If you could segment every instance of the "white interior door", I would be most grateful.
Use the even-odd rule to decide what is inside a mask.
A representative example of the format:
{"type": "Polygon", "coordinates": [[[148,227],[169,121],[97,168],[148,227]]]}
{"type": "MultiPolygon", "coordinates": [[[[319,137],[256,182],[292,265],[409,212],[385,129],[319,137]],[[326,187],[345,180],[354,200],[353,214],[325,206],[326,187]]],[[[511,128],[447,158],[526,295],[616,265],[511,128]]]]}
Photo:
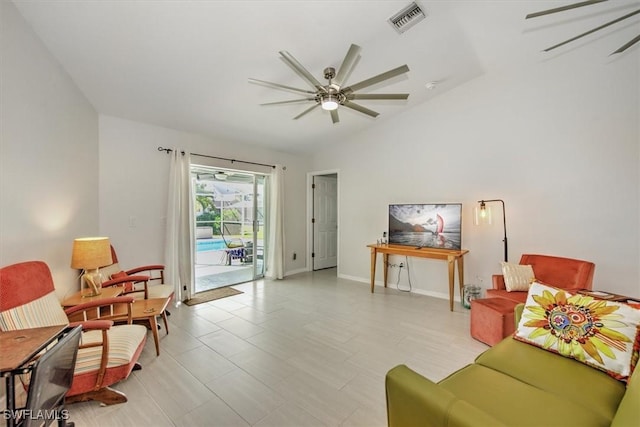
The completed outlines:
{"type": "Polygon", "coordinates": [[[313,177],[313,252],[312,256],[313,264],[313,270],[335,267],[337,266],[337,174],[319,175],[313,177]]]}

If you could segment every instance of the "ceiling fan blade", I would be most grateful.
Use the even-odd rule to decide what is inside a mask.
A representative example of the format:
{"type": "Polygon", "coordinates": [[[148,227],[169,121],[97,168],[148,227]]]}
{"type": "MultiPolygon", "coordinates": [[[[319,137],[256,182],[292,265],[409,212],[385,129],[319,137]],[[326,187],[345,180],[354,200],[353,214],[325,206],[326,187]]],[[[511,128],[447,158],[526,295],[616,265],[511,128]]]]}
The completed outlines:
{"type": "Polygon", "coordinates": [[[526,19],[542,16],[555,13],[573,9],[598,3],[603,2],[609,0],[587,0],[589,1],[584,1],[560,7],[546,10],[526,15],[526,19]]]}
{"type": "Polygon", "coordinates": [[[259,104],[263,106],[269,105],[273,105],[288,104],[306,102],[311,101],[315,101],[315,98],[301,98],[303,99],[289,100],[285,101],[281,101],[265,103],[259,104]]]}
{"type": "Polygon", "coordinates": [[[351,45],[338,70],[332,82],[338,85],[338,86],[342,86],[344,80],[351,70],[357,58],[361,48],[358,45],[352,44],[351,45]]]}
{"type": "Polygon", "coordinates": [[[347,99],[352,100],[350,99],[361,100],[404,100],[408,99],[409,95],[408,93],[400,94],[360,94],[352,93],[347,95],[347,99]]]}
{"type": "Polygon", "coordinates": [[[333,124],[337,123],[339,122],[339,118],[338,111],[336,108],[336,110],[332,110],[330,111],[331,115],[331,117],[333,124]]]}
{"type": "Polygon", "coordinates": [[[287,62],[296,71],[314,87],[318,90],[325,91],[321,83],[289,53],[285,51],[281,51],[279,52],[282,56],[287,62]]]}
{"type": "Polygon", "coordinates": [[[293,120],[296,120],[310,112],[314,109],[321,105],[318,103],[317,103],[304,111],[300,114],[294,117],[293,120]]]}
{"type": "Polygon", "coordinates": [[[252,83],[268,87],[296,92],[309,94],[313,94],[316,92],[307,90],[301,89],[296,88],[280,84],[261,80],[249,78],[249,82],[252,83]]]}
{"type": "Polygon", "coordinates": [[[543,50],[546,52],[550,51],[556,48],[564,45],[600,30],[640,13],[640,9],[632,12],[628,14],[608,22],[604,24],[586,32],[555,45],[543,50]]]}
{"type": "Polygon", "coordinates": [[[630,47],[636,43],[640,41],[640,35],[638,35],[630,41],[612,53],[612,54],[621,53],[625,51],[626,49],[630,47]]]}
{"type": "Polygon", "coordinates": [[[369,109],[360,105],[347,100],[347,101],[344,102],[344,106],[360,112],[370,116],[372,117],[376,117],[380,114],[379,113],[369,109]]]}
{"type": "Polygon", "coordinates": [[[347,88],[343,89],[346,92],[354,92],[358,90],[375,84],[394,77],[405,73],[409,71],[409,68],[406,64],[396,68],[380,74],[352,85],[347,88]]]}

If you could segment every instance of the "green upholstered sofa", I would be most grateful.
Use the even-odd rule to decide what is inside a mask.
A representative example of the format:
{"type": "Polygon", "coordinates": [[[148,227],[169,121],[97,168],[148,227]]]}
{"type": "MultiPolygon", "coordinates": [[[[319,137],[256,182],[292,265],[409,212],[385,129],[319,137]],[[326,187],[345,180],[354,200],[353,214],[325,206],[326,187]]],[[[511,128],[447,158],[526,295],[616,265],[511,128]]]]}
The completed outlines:
{"type": "Polygon", "coordinates": [[[449,427],[546,426],[581,427],[596,426],[635,427],[640,426],[640,368],[635,370],[627,385],[598,370],[576,361],[508,337],[482,354],[471,364],[455,372],[438,383],[433,382],[403,365],[396,366],[387,373],[386,380],[388,427],[430,426],[437,427],[449,427]]]}

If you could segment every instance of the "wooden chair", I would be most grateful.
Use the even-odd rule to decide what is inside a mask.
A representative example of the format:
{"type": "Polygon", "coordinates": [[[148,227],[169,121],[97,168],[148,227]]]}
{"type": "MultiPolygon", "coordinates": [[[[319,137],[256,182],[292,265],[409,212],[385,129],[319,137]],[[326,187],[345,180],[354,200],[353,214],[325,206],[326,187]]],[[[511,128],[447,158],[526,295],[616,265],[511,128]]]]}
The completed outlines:
{"type": "Polygon", "coordinates": [[[0,268],[0,330],[7,331],[59,325],[81,325],[83,329],[72,385],[66,395],[66,402],[71,403],[80,401],[97,400],[106,405],[127,402],[125,394],[110,388],[111,385],[127,378],[134,368],[146,341],[147,330],[144,326],[131,324],[131,305],[134,297],[126,296],[99,300],[82,304],[63,310],[56,296],[52,275],[47,265],[40,261],[29,261],[0,268]],[[70,322],[68,316],[80,314],[84,319],[91,316],[86,314],[104,307],[108,310],[116,309],[124,303],[128,315],[128,324],[113,326],[113,322],[105,320],[78,322],[70,322]]]}
{"type": "Polygon", "coordinates": [[[105,280],[102,285],[103,287],[112,286],[120,286],[125,285],[125,294],[134,293],[143,293],[145,299],[157,298],[166,299],[172,299],[175,293],[173,285],[164,283],[164,265],[159,264],[147,265],[125,270],[120,266],[116,252],[112,245],[111,249],[113,264],[101,267],[100,270],[105,280]]]}

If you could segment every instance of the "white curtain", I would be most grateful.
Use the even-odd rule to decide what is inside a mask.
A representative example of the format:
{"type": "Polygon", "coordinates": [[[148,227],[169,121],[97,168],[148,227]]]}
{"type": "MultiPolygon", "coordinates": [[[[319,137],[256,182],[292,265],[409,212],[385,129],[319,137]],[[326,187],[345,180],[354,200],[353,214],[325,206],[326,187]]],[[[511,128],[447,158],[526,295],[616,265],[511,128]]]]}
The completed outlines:
{"type": "Polygon", "coordinates": [[[267,256],[266,277],[274,279],[282,279],[284,275],[284,222],[283,213],[284,209],[283,172],[284,168],[280,165],[276,165],[270,176],[270,183],[269,190],[270,194],[269,203],[270,210],[269,219],[269,235],[267,256]]]}
{"type": "Polygon", "coordinates": [[[194,277],[193,249],[194,245],[193,204],[191,194],[190,165],[190,154],[174,148],[170,153],[171,159],[169,189],[167,212],[166,242],[165,249],[165,283],[174,285],[175,291],[174,303],[177,307],[183,301],[191,297],[192,282],[194,277]]]}

